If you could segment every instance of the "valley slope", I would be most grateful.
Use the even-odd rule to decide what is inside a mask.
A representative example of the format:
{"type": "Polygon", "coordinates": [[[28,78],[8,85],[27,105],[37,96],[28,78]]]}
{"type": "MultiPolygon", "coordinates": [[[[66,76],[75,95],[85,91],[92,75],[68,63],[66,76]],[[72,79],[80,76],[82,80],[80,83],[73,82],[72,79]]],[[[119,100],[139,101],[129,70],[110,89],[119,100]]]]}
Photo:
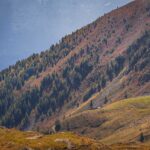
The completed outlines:
{"type": "Polygon", "coordinates": [[[101,141],[102,142],[109,145],[114,144],[121,143],[125,143],[140,142],[140,140],[141,132],[144,136],[144,143],[150,144],[150,96],[144,96],[146,97],[142,97],[126,99],[110,104],[106,104],[103,108],[100,108],[92,110],[87,110],[73,115],[69,117],[62,121],[62,130],[66,130],[73,131],[79,134],[88,136],[101,141]]]}
{"type": "Polygon", "coordinates": [[[60,132],[55,134],[47,135],[41,133],[30,131],[25,132],[19,131],[15,129],[8,129],[0,126],[0,149],[5,150],[50,150],[48,149],[57,150],[134,150],[150,150],[150,127],[149,123],[150,109],[150,96],[146,96],[144,97],[140,97],[136,98],[126,99],[110,104],[106,105],[101,109],[89,110],[76,114],[66,119],[61,122],[62,128],[63,129],[69,130],[69,132],[60,132]],[[145,138],[141,141],[141,132],[145,138]],[[95,140],[87,137],[88,136],[95,138],[95,140]],[[77,133],[79,134],[72,133],[72,131],[77,133]]]}

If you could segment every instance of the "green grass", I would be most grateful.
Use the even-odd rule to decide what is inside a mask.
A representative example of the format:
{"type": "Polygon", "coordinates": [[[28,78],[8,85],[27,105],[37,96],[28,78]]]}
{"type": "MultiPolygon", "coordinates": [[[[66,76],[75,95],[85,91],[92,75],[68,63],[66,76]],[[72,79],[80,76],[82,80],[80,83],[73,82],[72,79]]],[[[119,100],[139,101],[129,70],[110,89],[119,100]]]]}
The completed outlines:
{"type": "Polygon", "coordinates": [[[144,144],[132,143],[119,144],[115,144],[108,146],[103,144],[99,141],[94,140],[71,133],[72,132],[59,133],[51,135],[40,135],[40,137],[33,139],[30,137],[34,137],[39,135],[39,133],[33,132],[24,132],[18,131],[14,129],[4,129],[0,128],[0,150],[50,150],[48,149],[55,150],[128,150],[133,150],[134,147],[134,150],[148,150],[149,147],[148,146],[144,144]],[[72,147],[68,147],[66,143],[55,141],[60,139],[67,140],[72,143],[72,147]]]}
{"type": "MultiPolygon", "coordinates": [[[[64,129],[67,124],[69,124],[71,130],[81,133],[90,137],[96,138],[102,142],[106,144],[122,143],[127,142],[134,142],[139,140],[140,133],[143,132],[145,137],[150,137],[150,96],[143,96],[145,97],[141,97],[126,99],[110,104],[107,105],[101,109],[91,110],[87,110],[83,112],[76,114],[73,116],[65,120],[63,123],[64,129]]],[[[146,143],[150,143],[150,138],[146,138],[145,141],[146,143]]]]}
{"type": "Polygon", "coordinates": [[[137,109],[140,108],[138,109],[142,108],[140,109],[149,108],[150,106],[150,96],[143,96],[145,97],[141,97],[126,99],[122,100],[109,105],[104,108],[106,110],[120,109],[128,107],[133,107],[137,109]]]}
{"type": "Polygon", "coordinates": [[[70,149],[70,144],[72,148],[73,147],[74,150],[95,150],[99,148],[100,150],[103,148],[108,149],[107,146],[104,145],[99,142],[98,143],[95,141],[91,139],[84,137],[79,136],[74,134],[70,132],[65,132],[49,135],[41,135],[40,133],[34,132],[23,132],[13,129],[6,129],[0,128],[0,150],[25,150],[31,148],[34,150],[46,150],[50,149],[57,150],[65,150],[70,149]]]}

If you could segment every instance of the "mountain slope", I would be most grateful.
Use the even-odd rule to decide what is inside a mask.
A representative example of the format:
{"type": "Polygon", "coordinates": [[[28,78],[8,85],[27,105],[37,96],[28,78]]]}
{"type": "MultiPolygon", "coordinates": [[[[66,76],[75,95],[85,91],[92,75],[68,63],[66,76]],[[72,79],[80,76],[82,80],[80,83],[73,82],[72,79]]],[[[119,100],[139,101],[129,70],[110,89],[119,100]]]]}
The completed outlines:
{"type": "Polygon", "coordinates": [[[95,138],[106,144],[110,144],[109,145],[113,144],[122,143],[139,142],[141,133],[143,133],[144,137],[144,143],[150,144],[150,134],[149,130],[150,128],[149,124],[150,112],[150,96],[146,96],[144,97],[140,97],[136,98],[126,99],[110,104],[106,105],[102,108],[91,110],[87,110],[85,111],[71,116],[62,121],[62,129],[76,132],[82,135],[84,135],[95,138]]]}
{"type": "Polygon", "coordinates": [[[150,95],[145,97],[141,97],[122,100],[108,105],[101,109],[89,110],[78,114],[68,118],[63,121],[61,125],[64,129],[65,127],[69,128],[70,132],[60,132],[56,134],[47,135],[36,132],[30,131],[24,132],[18,131],[15,129],[9,129],[0,127],[0,149],[7,150],[19,150],[17,149],[26,150],[46,150],[50,149],[57,150],[108,150],[149,150],[150,144],[149,120],[150,112],[150,95]],[[141,132],[144,136],[144,140],[141,144],[140,139],[141,132]],[[98,139],[95,140],[85,137],[86,134],[91,137],[95,137],[98,139]],[[74,131],[84,135],[84,136],[78,135],[70,131],[74,131]]]}
{"type": "Polygon", "coordinates": [[[94,22],[83,28],[63,38],[58,45],[52,45],[50,49],[40,54],[35,54],[25,60],[19,61],[14,65],[5,70],[0,73],[0,124],[9,127],[16,127],[22,129],[29,129],[44,128],[53,126],[56,120],[64,118],[70,114],[72,114],[83,102],[85,105],[84,109],[89,109],[90,98],[94,95],[93,103],[94,107],[102,107],[105,102],[110,103],[115,100],[119,100],[125,97],[131,97],[150,94],[150,74],[149,70],[150,64],[150,15],[150,2],[147,0],[137,0],[125,6],[115,10],[101,17],[94,22]]]}

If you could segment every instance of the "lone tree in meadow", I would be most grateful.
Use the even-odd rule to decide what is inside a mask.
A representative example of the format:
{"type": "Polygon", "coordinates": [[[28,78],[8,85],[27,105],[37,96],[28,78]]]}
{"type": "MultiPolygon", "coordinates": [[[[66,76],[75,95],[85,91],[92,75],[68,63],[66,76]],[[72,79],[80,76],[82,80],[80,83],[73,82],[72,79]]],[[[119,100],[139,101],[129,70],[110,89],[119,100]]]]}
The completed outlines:
{"type": "Polygon", "coordinates": [[[108,103],[108,99],[105,95],[104,104],[107,104],[108,103]]]}
{"type": "Polygon", "coordinates": [[[140,135],[140,140],[139,138],[140,142],[142,142],[143,144],[144,140],[144,136],[142,132],[140,135]]]}
{"type": "Polygon", "coordinates": [[[128,95],[126,91],[124,97],[126,100],[128,97],[128,95]]]}
{"type": "Polygon", "coordinates": [[[59,120],[56,120],[55,125],[55,130],[56,132],[60,131],[61,127],[61,124],[59,120]]]}
{"type": "Polygon", "coordinates": [[[90,105],[90,109],[93,109],[93,101],[91,99],[90,105]]]}

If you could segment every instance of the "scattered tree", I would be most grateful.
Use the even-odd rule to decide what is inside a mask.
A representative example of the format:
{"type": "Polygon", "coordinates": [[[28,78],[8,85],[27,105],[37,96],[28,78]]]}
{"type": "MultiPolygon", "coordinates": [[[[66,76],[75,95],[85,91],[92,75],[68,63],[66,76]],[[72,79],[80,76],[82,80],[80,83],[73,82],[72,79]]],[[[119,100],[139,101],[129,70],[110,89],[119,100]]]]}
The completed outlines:
{"type": "Polygon", "coordinates": [[[93,109],[93,101],[91,99],[90,104],[90,109],[93,109]]]}
{"type": "Polygon", "coordinates": [[[140,135],[140,140],[139,138],[140,142],[142,142],[143,144],[144,140],[144,134],[142,132],[140,135]]]}
{"type": "Polygon", "coordinates": [[[104,104],[107,104],[108,103],[108,99],[105,95],[104,104]]]}
{"type": "Polygon", "coordinates": [[[59,120],[56,120],[55,123],[55,130],[56,132],[60,131],[61,127],[61,124],[59,120]]]}

